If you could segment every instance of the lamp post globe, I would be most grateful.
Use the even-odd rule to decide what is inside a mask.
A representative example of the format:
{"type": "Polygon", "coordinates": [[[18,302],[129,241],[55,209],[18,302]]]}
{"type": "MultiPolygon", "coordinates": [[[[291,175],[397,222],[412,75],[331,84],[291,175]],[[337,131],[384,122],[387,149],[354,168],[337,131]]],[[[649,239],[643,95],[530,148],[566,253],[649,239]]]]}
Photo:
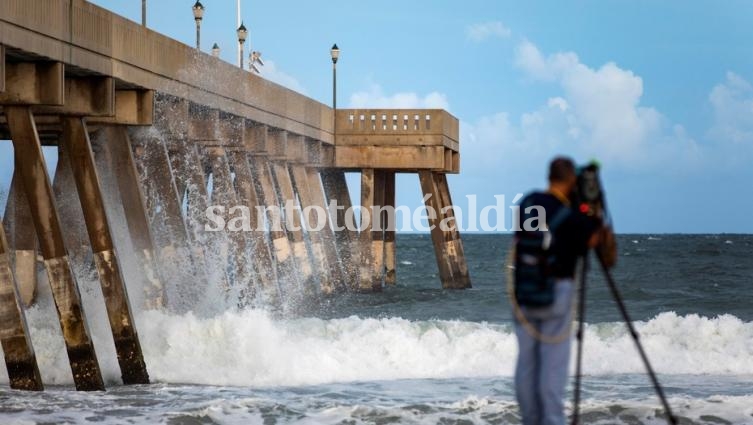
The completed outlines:
{"type": "Polygon", "coordinates": [[[331,49],[330,51],[333,64],[336,64],[338,60],[340,52],[340,50],[337,45],[338,44],[334,44],[331,49]]]}
{"type": "Polygon", "coordinates": [[[196,48],[200,50],[200,25],[203,18],[204,12],[204,6],[197,0],[195,4],[193,5],[192,10],[196,25],[196,48]]]}
{"type": "Polygon", "coordinates": [[[246,40],[248,35],[248,31],[242,21],[241,24],[238,28],[236,32],[237,32],[237,36],[239,43],[239,58],[240,68],[242,69],[244,68],[243,61],[243,45],[246,40]]]}

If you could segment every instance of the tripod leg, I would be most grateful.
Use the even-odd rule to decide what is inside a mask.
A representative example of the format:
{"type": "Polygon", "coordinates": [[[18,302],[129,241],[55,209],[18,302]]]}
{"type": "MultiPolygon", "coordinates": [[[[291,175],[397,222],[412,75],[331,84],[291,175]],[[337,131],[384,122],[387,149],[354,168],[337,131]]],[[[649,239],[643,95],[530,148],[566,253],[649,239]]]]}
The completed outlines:
{"type": "Polygon", "coordinates": [[[663,389],[659,383],[647,356],[639,339],[639,336],[633,325],[616,284],[611,274],[608,269],[602,256],[597,254],[598,259],[607,280],[611,292],[614,299],[617,304],[624,321],[634,342],[657,394],[664,408],[667,415],[667,422],[673,425],[677,425],[677,420],[673,413],[666,399],[663,389]]]}
{"type": "Polygon", "coordinates": [[[583,258],[580,280],[580,286],[578,306],[578,320],[579,322],[576,337],[578,341],[577,348],[576,369],[575,373],[573,411],[571,422],[572,425],[577,425],[579,421],[579,410],[581,386],[582,360],[584,337],[585,309],[586,299],[586,286],[588,267],[588,258],[587,254],[583,258]]]}

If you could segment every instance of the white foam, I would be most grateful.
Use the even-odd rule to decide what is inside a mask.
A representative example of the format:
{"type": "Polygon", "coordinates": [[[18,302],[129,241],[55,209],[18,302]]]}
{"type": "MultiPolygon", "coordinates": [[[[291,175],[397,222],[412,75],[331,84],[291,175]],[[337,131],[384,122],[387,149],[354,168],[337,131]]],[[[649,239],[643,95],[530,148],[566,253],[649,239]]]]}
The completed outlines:
{"type": "MultiPolygon", "coordinates": [[[[137,321],[147,365],[152,379],[159,382],[246,386],[302,385],[335,382],[429,378],[512,376],[517,352],[516,340],[509,326],[461,321],[410,321],[399,318],[367,318],[275,320],[263,310],[252,310],[241,312],[231,312],[209,319],[198,318],[192,315],[170,315],[158,312],[141,313],[137,321]]],[[[753,375],[753,325],[730,315],[711,318],[663,313],[646,323],[636,322],[646,350],[657,372],[669,374],[688,374],[753,375]]],[[[586,326],[585,374],[600,375],[644,372],[643,365],[622,322],[586,326]]],[[[60,335],[47,328],[38,328],[40,320],[32,320],[34,343],[43,377],[47,383],[70,384],[71,378],[60,335]]],[[[99,350],[102,367],[108,380],[117,380],[119,376],[113,350],[99,350]]],[[[0,380],[7,382],[4,368],[0,380]]]]}

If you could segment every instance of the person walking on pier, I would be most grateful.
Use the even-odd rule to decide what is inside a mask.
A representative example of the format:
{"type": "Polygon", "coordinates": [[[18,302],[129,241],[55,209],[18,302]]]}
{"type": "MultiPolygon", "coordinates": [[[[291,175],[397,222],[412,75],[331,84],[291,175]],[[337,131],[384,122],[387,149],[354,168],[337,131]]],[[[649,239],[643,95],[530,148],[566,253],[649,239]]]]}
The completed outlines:
{"type": "MultiPolygon", "coordinates": [[[[602,220],[587,216],[570,206],[570,199],[577,182],[576,168],[572,160],[564,157],[557,157],[549,164],[549,191],[531,193],[521,201],[521,214],[525,214],[527,206],[540,206],[545,211],[546,231],[551,244],[547,251],[547,278],[552,280],[549,298],[544,294],[532,294],[529,300],[522,299],[516,286],[513,305],[515,313],[515,333],[518,341],[519,351],[515,372],[515,391],[524,425],[565,425],[564,396],[567,378],[571,344],[571,325],[573,312],[574,278],[577,260],[598,243],[602,220]]],[[[531,237],[531,230],[518,230],[516,234],[517,259],[520,254],[521,240],[531,237]]]]}

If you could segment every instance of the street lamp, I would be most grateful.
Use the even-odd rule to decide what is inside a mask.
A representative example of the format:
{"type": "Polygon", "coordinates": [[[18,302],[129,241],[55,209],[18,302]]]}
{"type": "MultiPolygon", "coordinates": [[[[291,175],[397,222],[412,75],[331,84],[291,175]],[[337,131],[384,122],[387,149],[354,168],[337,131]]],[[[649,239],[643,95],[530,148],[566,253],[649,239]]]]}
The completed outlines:
{"type": "Polygon", "coordinates": [[[214,43],[212,47],[211,53],[213,57],[219,58],[220,54],[220,48],[217,43],[214,43]]]}
{"type": "Polygon", "coordinates": [[[200,50],[200,25],[203,18],[204,10],[204,6],[197,0],[192,9],[196,24],[196,48],[200,50]]]}
{"type": "Polygon", "coordinates": [[[340,50],[336,43],[332,47],[330,52],[333,65],[333,109],[336,110],[337,101],[336,94],[336,82],[337,84],[336,75],[336,65],[340,54],[340,50]]]}
{"type": "Polygon", "coordinates": [[[146,25],[147,4],[147,0],[142,0],[142,26],[146,27],[147,23],[146,25]]]}
{"type": "Polygon", "coordinates": [[[335,43],[330,50],[332,63],[333,63],[333,101],[332,99],[333,107],[333,134],[336,144],[337,134],[337,92],[336,65],[340,54],[340,50],[335,43]]]}
{"type": "Polygon", "coordinates": [[[248,32],[242,21],[237,31],[237,35],[239,43],[239,60],[240,68],[242,69],[244,68],[243,61],[243,45],[245,42],[248,35],[248,32]]]}

